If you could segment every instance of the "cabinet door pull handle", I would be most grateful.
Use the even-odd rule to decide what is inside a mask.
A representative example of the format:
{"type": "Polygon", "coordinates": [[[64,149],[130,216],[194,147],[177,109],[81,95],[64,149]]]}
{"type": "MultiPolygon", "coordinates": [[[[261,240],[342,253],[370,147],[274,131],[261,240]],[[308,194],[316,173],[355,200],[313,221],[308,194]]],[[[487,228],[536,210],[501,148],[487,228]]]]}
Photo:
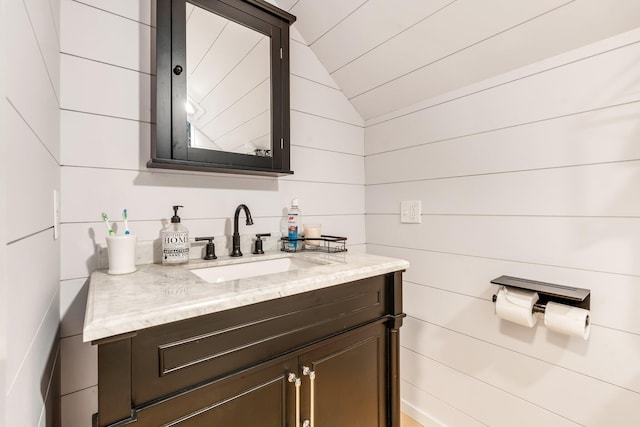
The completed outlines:
{"type": "Polygon", "coordinates": [[[306,366],[303,366],[303,375],[309,376],[310,382],[310,418],[307,424],[307,421],[305,421],[304,427],[314,427],[315,425],[314,417],[315,413],[315,378],[316,374],[312,369],[306,366]]]}
{"type": "Polygon", "coordinates": [[[294,383],[295,387],[295,395],[296,395],[295,399],[296,427],[300,427],[300,395],[301,379],[293,373],[289,373],[287,378],[290,383],[294,383]]]}

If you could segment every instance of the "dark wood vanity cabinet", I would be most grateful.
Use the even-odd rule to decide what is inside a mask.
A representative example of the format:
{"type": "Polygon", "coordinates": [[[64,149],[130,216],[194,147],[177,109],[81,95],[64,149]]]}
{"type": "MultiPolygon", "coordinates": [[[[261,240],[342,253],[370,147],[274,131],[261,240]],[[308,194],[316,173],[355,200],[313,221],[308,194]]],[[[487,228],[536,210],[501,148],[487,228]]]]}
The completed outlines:
{"type": "Polygon", "coordinates": [[[152,426],[178,425],[183,426],[295,426],[295,392],[294,385],[288,382],[288,373],[295,369],[297,365],[296,357],[291,357],[267,362],[192,389],[187,392],[178,394],[151,406],[136,412],[137,421],[135,425],[152,426]]]}
{"type": "Polygon", "coordinates": [[[398,331],[403,319],[401,300],[402,272],[387,274],[154,327],[98,342],[99,383],[98,388],[99,411],[94,418],[96,426],[123,425],[133,423],[137,426],[223,426],[298,427],[308,421],[312,427],[352,427],[399,426],[399,392],[398,331]]]}
{"type": "Polygon", "coordinates": [[[311,418],[310,380],[304,374],[304,366],[314,371],[315,381],[313,397],[314,402],[313,409],[314,421],[312,425],[353,427],[358,426],[400,426],[391,422],[387,414],[387,388],[386,381],[387,375],[386,364],[387,342],[385,325],[377,323],[359,329],[327,342],[320,346],[301,355],[299,361],[305,383],[308,387],[302,399],[302,419],[306,420],[311,418]]]}

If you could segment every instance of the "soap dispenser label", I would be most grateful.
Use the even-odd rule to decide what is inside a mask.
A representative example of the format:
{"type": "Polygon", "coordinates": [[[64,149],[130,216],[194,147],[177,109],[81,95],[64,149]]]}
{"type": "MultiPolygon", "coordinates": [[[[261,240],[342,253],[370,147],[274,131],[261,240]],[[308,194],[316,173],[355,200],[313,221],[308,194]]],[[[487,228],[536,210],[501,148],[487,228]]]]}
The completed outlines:
{"type": "Polygon", "coordinates": [[[163,236],[163,263],[180,263],[188,261],[189,255],[188,232],[174,232],[172,233],[168,233],[163,236]]]}

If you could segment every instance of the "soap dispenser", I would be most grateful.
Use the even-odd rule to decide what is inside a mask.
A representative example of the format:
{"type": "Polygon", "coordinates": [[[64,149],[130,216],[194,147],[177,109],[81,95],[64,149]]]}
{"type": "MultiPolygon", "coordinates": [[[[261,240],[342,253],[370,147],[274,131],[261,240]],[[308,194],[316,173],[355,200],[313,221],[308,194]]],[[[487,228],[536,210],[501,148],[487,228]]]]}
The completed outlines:
{"type": "Polygon", "coordinates": [[[161,232],[162,248],[162,262],[166,265],[173,265],[185,263],[189,261],[189,253],[190,247],[188,237],[188,230],[185,226],[181,224],[181,220],[178,214],[178,208],[184,207],[180,205],[173,205],[174,214],[170,223],[165,226],[161,232]]]}

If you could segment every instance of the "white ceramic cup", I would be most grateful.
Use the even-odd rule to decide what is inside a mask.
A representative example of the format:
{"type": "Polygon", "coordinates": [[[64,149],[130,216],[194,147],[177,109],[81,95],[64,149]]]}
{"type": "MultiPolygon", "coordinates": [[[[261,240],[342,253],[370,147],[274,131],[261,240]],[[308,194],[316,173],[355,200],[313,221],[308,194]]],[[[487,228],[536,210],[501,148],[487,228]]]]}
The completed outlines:
{"type": "MultiPolygon", "coordinates": [[[[321,224],[313,223],[303,225],[305,239],[316,238],[321,238],[321,224]]],[[[318,240],[305,240],[305,246],[319,246],[322,242],[318,240]]]]}
{"type": "Polygon", "coordinates": [[[109,266],[108,273],[116,275],[119,274],[128,274],[136,271],[136,266],[135,262],[136,258],[136,235],[131,235],[109,236],[106,237],[106,241],[107,245],[109,266]]]}

